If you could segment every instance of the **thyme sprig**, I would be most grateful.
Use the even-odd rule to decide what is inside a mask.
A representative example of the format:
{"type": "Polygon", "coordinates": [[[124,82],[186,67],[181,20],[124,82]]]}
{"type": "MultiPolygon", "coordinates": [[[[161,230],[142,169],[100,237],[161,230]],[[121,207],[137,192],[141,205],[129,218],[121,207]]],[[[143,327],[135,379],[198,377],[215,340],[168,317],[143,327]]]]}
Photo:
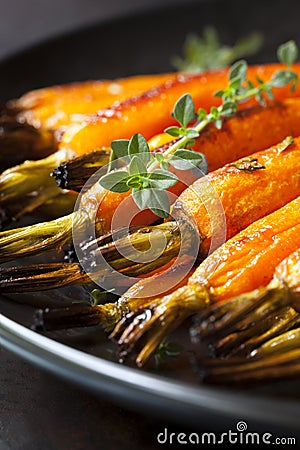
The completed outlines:
{"type": "Polygon", "coordinates": [[[219,34],[214,27],[209,26],[204,28],[202,36],[194,34],[189,34],[186,39],[183,48],[183,57],[172,57],[172,63],[175,68],[180,71],[184,71],[196,73],[209,69],[216,69],[227,66],[239,59],[256,53],[261,47],[264,39],[260,33],[255,32],[237,40],[233,46],[223,45],[220,40],[219,34]]]}
{"type": "Polygon", "coordinates": [[[89,297],[82,300],[75,300],[71,303],[76,304],[81,304],[89,306],[95,306],[103,304],[108,302],[109,300],[108,296],[113,293],[114,293],[114,288],[113,288],[109,290],[103,290],[95,288],[91,292],[87,292],[89,293],[89,297]]]}
{"type": "Polygon", "coordinates": [[[178,358],[182,352],[184,348],[180,343],[174,341],[170,341],[166,339],[164,339],[159,345],[155,352],[155,360],[157,368],[162,364],[165,360],[170,359],[178,358]]]}
{"type": "Polygon", "coordinates": [[[102,290],[95,288],[90,292],[89,305],[92,306],[96,306],[108,302],[108,295],[114,292],[114,290],[113,288],[109,290],[102,290]]]}
{"type": "Polygon", "coordinates": [[[221,129],[224,118],[235,116],[239,104],[253,98],[260,103],[264,103],[266,98],[273,100],[273,88],[279,88],[290,84],[291,90],[295,89],[298,77],[291,67],[299,54],[294,40],[279,46],[277,53],[279,61],[288,67],[275,72],[269,81],[265,81],[257,77],[255,86],[247,77],[248,64],[244,59],[232,65],[229,71],[229,82],[226,88],[215,93],[215,96],[221,99],[221,105],[212,107],[208,113],[201,107],[196,114],[194,102],[190,94],[185,94],[176,101],[172,115],[179,125],[167,128],[165,132],[178,139],[163,153],[151,154],[146,139],[140,134],[136,134],[129,140],[116,140],[111,143],[113,158],[121,158],[126,157],[129,161],[128,170],[110,171],[99,180],[102,187],[113,192],[127,192],[131,190],[134,201],[141,210],[148,208],[158,216],[164,218],[168,217],[170,209],[169,199],[166,190],[177,183],[178,177],[168,169],[170,165],[179,170],[189,170],[199,166],[204,173],[207,166],[205,156],[190,149],[193,145],[194,141],[209,124],[214,124],[217,129],[221,129]]]}

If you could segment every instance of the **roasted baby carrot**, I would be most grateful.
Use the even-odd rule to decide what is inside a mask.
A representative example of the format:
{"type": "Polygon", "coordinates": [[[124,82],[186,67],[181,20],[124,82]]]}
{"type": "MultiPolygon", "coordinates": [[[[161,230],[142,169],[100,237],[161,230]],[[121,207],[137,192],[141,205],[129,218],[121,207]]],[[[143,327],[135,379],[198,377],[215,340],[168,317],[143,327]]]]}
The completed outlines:
{"type": "Polygon", "coordinates": [[[296,310],[297,308],[299,312],[300,273],[300,250],[298,249],[286,258],[276,267],[273,278],[267,286],[261,286],[254,290],[212,305],[200,314],[197,320],[198,324],[194,326],[192,332],[194,340],[204,340],[208,342],[216,355],[220,356],[239,355],[243,356],[258,355],[265,355],[267,347],[269,352],[272,348],[264,344],[260,351],[259,347],[265,342],[288,330],[298,322],[300,317],[296,310]]]}
{"type": "MultiPolygon", "coordinates": [[[[180,96],[180,85],[187,85],[186,93],[190,89],[196,92],[196,104],[199,89],[201,85],[210,91],[207,96],[213,95],[214,90],[223,89],[228,73],[228,69],[207,71],[199,75],[188,75],[169,73],[150,75],[142,75],[112,80],[92,80],[84,82],[53,86],[35,90],[28,92],[18,99],[8,102],[7,109],[17,114],[16,118],[37,128],[42,126],[45,128],[56,129],[60,126],[69,124],[73,120],[78,121],[77,115],[98,113],[99,117],[104,116],[105,109],[113,105],[116,101],[121,102],[126,99],[141,95],[141,99],[137,99],[137,102],[152,95],[142,94],[154,88],[159,90],[158,95],[166,96],[165,89],[178,90],[180,96]],[[198,90],[195,82],[199,81],[198,90]],[[104,108],[102,112],[98,111],[104,108]]],[[[249,68],[249,76],[254,82],[256,74],[261,78],[268,77],[276,70],[283,69],[283,65],[273,64],[262,66],[254,66],[249,68]]],[[[201,103],[200,107],[210,107],[211,99],[206,106],[205,97],[201,103]]],[[[275,98],[279,99],[285,97],[287,92],[278,93],[275,98]]],[[[294,64],[293,69],[298,73],[298,65],[294,64]]],[[[119,104],[112,106],[120,111],[119,104]]],[[[156,102],[155,92],[152,93],[156,102]]],[[[126,106],[126,101],[121,109],[126,106]]]]}
{"type": "Polygon", "coordinates": [[[53,86],[35,90],[28,92],[18,99],[8,102],[8,107],[17,112],[17,119],[32,125],[37,128],[43,127],[49,129],[56,129],[62,126],[68,125],[71,121],[80,121],[79,115],[95,113],[99,110],[110,106],[127,98],[133,97],[152,88],[156,85],[170,81],[176,78],[177,74],[168,74],[148,75],[142,75],[119,79],[111,80],[93,80],[62,85],[53,86]]]}
{"type": "MultiPolygon", "coordinates": [[[[0,144],[1,148],[0,163],[0,169],[6,169],[27,160],[34,160],[44,158],[57,150],[58,142],[66,126],[73,122],[82,122],[84,114],[94,113],[129,98],[134,97],[150,89],[154,86],[175,78],[177,74],[161,74],[155,75],[137,76],[114,80],[93,81],[50,87],[36,90],[29,92],[18,99],[10,101],[7,105],[0,105],[1,110],[0,127],[0,144]]],[[[97,147],[101,146],[100,139],[97,147]]],[[[32,170],[35,167],[33,163],[32,170]]]]}
{"type": "Polygon", "coordinates": [[[239,293],[246,292],[256,287],[266,285],[272,278],[276,266],[287,256],[299,247],[300,243],[299,229],[300,225],[300,196],[282,208],[252,224],[246,229],[228,241],[202,262],[189,281],[189,288],[197,290],[199,286],[210,286],[206,289],[212,299],[220,301],[239,293]]]}
{"type": "MultiPolygon", "coordinates": [[[[272,279],[276,265],[300,246],[300,197],[297,198],[280,209],[269,215],[257,221],[221,246],[203,261],[190,278],[187,285],[164,297],[150,301],[144,306],[133,312],[117,326],[112,336],[125,351],[130,349],[136,344],[136,338],[140,338],[147,330],[149,339],[137,358],[137,365],[143,365],[163,338],[167,334],[175,328],[188,316],[202,310],[213,302],[220,302],[229,298],[268,284],[272,279]],[[138,315],[138,320],[133,321],[138,315]]],[[[130,309],[130,295],[125,294],[119,302],[130,309]]]]}
{"type": "MultiPolygon", "coordinates": [[[[233,161],[283,140],[287,135],[296,136],[300,135],[300,101],[297,97],[272,104],[267,107],[256,105],[239,112],[235,117],[224,119],[222,129],[217,131],[214,125],[210,124],[193,143],[193,151],[205,152],[209,171],[214,171],[230,161],[233,161]]],[[[102,161],[104,157],[108,158],[108,153],[104,155],[95,151],[62,164],[55,172],[57,183],[65,189],[74,189],[79,192],[92,175],[93,166],[95,171],[103,165],[102,161]]],[[[156,154],[167,150],[177,140],[173,140],[151,148],[156,154]]],[[[157,144],[164,140],[165,136],[159,135],[152,140],[157,144]]],[[[177,185],[176,192],[180,191],[177,185]]]]}
{"type": "MultiPolygon", "coordinates": [[[[228,75],[228,69],[209,71],[196,75],[184,75],[180,74],[173,80],[160,85],[140,95],[130,99],[86,117],[81,124],[73,124],[64,135],[60,146],[70,149],[78,155],[88,152],[100,146],[108,146],[112,140],[123,138],[129,138],[134,134],[138,132],[144,135],[147,140],[175,122],[171,115],[175,103],[180,96],[188,92],[193,98],[196,109],[200,107],[208,110],[212,106],[219,106],[221,99],[214,96],[215,92],[226,87],[228,75]]],[[[274,72],[285,67],[280,64],[270,64],[262,66],[249,66],[249,79],[256,83],[256,76],[265,80],[269,80],[274,72]]],[[[298,86],[293,93],[288,87],[274,89],[274,99],[279,100],[293,96],[299,96],[300,90],[298,86]]],[[[292,69],[300,75],[300,64],[295,64],[292,69]]]]}
{"type": "Polygon", "coordinates": [[[271,379],[285,379],[299,376],[299,357],[300,319],[299,310],[300,276],[300,252],[298,248],[277,266],[272,280],[266,287],[262,286],[250,292],[245,293],[209,307],[197,319],[198,323],[192,328],[191,333],[195,343],[201,340],[209,343],[210,349],[214,349],[214,354],[218,358],[210,359],[206,358],[199,361],[203,377],[206,381],[226,383],[265,381],[271,379]]]}

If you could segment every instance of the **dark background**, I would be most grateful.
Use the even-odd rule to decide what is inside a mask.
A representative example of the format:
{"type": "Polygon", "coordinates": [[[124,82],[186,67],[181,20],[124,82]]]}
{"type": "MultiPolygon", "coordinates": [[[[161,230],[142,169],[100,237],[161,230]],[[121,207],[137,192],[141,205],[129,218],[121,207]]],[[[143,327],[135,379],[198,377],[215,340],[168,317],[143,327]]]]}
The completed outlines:
{"type": "Polygon", "coordinates": [[[153,9],[165,5],[173,5],[179,3],[184,3],[184,0],[69,0],[0,0],[0,57],[6,55],[62,32],[66,32],[85,25],[107,20],[114,17],[119,17],[148,9],[153,9]]]}

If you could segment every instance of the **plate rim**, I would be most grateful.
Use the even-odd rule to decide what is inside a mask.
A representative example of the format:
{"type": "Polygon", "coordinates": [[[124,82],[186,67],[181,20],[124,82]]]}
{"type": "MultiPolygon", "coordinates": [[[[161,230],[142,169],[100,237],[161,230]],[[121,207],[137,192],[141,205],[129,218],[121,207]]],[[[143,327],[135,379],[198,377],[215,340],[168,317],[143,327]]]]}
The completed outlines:
{"type": "MultiPolygon", "coordinates": [[[[289,430],[297,431],[298,420],[300,407],[286,400],[279,400],[241,392],[236,393],[222,388],[206,385],[192,386],[187,383],[175,381],[161,375],[151,374],[101,358],[73,348],[38,333],[0,314],[0,335],[3,346],[24,359],[50,372],[76,384],[109,398],[115,402],[123,405],[129,400],[134,407],[139,409],[146,404],[150,410],[159,408],[159,413],[163,416],[174,409],[176,413],[173,418],[175,421],[180,410],[180,420],[190,424],[199,421],[199,413],[206,412],[205,422],[218,418],[222,420],[219,425],[232,424],[232,419],[249,420],[258,427],[265,426],[277,426],[289,430]],[[142,399],[139,394],[144,394],[142,399]]],[[[218,422],[213,424],[219,428],[218,422]]]]}

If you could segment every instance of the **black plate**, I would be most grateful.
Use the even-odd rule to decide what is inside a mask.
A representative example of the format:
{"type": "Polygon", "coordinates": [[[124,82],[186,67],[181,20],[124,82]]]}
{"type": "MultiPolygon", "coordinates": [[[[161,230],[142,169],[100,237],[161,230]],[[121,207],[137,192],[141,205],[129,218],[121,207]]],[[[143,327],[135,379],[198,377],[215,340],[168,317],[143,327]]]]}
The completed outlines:
{"type": "MultiPolygon", "coordinates": [[[[273,61],[276,57],[275,50],[279,43],[292,38],[300,42],[299,18],[300,4],[297,0],[287,0],[283,2],[227,0],[200,2],[132,17],[91,27],[44,43],[0,63],[0,98],[7,99],[17,96],[30,89],[57,83],[95,78],[117,77],[140,73],[150,73],[170,70],[170,56],[179,53],[187,31],[200,31],[206,24],[213,24],[220,32],[223,41],[230,44],[238,37],[254,30],[262,31],[266,39],[263,49],[251,62],[273,61]]],[[[112,400],[161,414],[167,413],[169,419],[199,424],[200,416],[202,426],[217,429],[232,425],[233,420],[247,420],[266,432],[272,427],[281,430],[289,430],[296,434],[300,415],[299,386],[297,382],[291,383],[271,384],[245,390],[221,389],[198,384],[188,369],[170,365],[159,374],[118,365],[115,361],[111,346],[107,344],[103,333],[94,329],[52,334],[51,339],[39,335],[27,329],[32,317],[32,309],[14,303],[3,297],[0,301],[2,314],[0,318],[1,340],[3,345],[27,359],[57,374],[73,380],[96,393],[107,396],[112,400]]],[[[41,301],[61,302],[65,298],[80,297],[83,292],[79,287],[65,290],[34,295],[41,301]]]]}

